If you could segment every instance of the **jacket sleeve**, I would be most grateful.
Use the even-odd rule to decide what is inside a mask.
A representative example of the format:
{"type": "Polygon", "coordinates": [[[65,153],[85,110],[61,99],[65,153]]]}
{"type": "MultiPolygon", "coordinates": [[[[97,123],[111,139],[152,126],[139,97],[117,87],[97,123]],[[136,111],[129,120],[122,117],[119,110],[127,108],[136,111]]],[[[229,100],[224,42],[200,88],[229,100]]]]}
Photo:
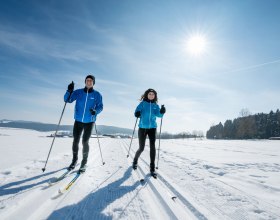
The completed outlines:
{"type": "Polygon", "coordinates": [[[77,90],[76,90],[72,92],[70,96],[70,92],[68,91],[67,90],[64,96],[64,101],[68,103],[71,103],[77,99],[78,95],[78,94],[77,90]]]}
{"type": "Polygon", "coordinates": [[[99,114],[103,109],[103,103],[101,94],[97,93],[100,94],[98,96],[98,100],[95,106],[96,113],[99,114]]]}
{"type": "Polygon", "coordinates": [[[140,111],[141,112],[143,108],[143,102],[140,102],[136,108],[134,113],[137,113],[135,112],[140,111]]]}
{"type": "Polygon", "coordinates": [[[156,104],[155,115],[158,117],[162,118],[163,116],[164,115],[160,113],[160,109],[158,104],[156,104]]]}

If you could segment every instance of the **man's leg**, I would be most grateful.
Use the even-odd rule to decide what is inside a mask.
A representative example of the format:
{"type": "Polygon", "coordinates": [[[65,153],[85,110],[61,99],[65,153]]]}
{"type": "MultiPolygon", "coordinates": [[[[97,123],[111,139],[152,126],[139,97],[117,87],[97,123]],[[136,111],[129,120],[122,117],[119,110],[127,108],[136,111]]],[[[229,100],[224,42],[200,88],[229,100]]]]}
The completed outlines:
{"type": "Polygon", "coordinates": [[[73,131],[73,141],[72,150],[73,156],[72,161],[68,169],[74,169],[76,165],[78,158],[79,143],[82,131],[83,131],[83,127],[81,122],[79,122],[75,121],[73,131]]]}
{"type": "Polygon", "coordinates": [[[87,163],[88,156],[89,150],[89,140],[91,136],[92,130],[94,123],[84,123],[83,125],[84,127],[84,131],[82,140],[83,148],[83,159],[81,163],[81,168],[85,167],[85,166],[87,163]]]}

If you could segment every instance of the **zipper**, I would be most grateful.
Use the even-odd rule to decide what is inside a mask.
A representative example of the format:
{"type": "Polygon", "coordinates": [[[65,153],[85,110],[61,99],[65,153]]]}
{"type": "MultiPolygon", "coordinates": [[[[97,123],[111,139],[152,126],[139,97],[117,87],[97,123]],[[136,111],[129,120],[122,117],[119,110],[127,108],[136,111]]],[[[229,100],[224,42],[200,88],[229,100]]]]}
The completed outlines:
{"type": "Polygon", "coordinates": [[[88,97],[88,88],[87,90],[87,94],[85,103],[83,115],[82,120],[83,123],[84,119],[84,118],[86,106],[88,97]]]}
{"type": "Polygon", "coordinates": [[[149,128],[151,128],[151,101],[150,103],[150,109],[149,122],[149,128]]]}

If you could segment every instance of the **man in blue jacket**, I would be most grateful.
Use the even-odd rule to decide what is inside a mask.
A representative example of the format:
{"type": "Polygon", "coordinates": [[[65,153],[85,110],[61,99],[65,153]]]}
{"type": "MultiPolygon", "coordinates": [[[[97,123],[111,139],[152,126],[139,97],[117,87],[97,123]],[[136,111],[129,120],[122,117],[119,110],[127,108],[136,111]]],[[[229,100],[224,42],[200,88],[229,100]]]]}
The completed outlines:
{"type": "Polygon", "coordinates": [[[75,121],[73,131],[73,136],[74,138],[72,148],[73,155],[72,162],[68,168],[68,170],[74,169],[77,163],[78,159],[79,141],[83,131],[82,141],[83,147],[83,157],[79,171],[85,173],[88,156],[89,150],[89,140],[91,136],[93,126],[96,120],[97,115],[103,110],[102,96],[99,92],[93,89],[95,82],[95,78],[92,74],[85,77],[85,88],[74,90],[74,85],[73,81],[68,85],[68,89],[64,96],[64,101],[70,103],[76,100],[74,116],[75,121]]]}

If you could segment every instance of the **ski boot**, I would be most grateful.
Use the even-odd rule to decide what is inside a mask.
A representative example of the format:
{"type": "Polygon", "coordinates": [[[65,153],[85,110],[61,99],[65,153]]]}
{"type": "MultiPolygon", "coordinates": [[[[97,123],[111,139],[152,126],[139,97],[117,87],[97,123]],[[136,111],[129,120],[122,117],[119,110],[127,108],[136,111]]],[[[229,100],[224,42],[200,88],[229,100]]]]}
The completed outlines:
{"type": "Polygon", "coordinates": [[[154,164],[150,164],[150,173],[152,177],[156,179],[157,177],[157,173],[155,172],[155,168],[154,164]]]}
{"type": "Polygon", "coordinates": [[[132,167],[135,171],[137,168],[137,162],[133,162],[132,165],[132,167]]]}
{"type": "Polygon", "coordinates": [[[75,160],[74,158],[71,163],[67,169],[69,170],[69,171],[74,169],[77,163],[77,159],[75,160]]]}
{"type": "Polygon", "coordinates": [[[78,172],[80,173],[84,173],[86,170],[87,166],[85,161],[83,160],[82,159],[81,165],[78,172]]]}

